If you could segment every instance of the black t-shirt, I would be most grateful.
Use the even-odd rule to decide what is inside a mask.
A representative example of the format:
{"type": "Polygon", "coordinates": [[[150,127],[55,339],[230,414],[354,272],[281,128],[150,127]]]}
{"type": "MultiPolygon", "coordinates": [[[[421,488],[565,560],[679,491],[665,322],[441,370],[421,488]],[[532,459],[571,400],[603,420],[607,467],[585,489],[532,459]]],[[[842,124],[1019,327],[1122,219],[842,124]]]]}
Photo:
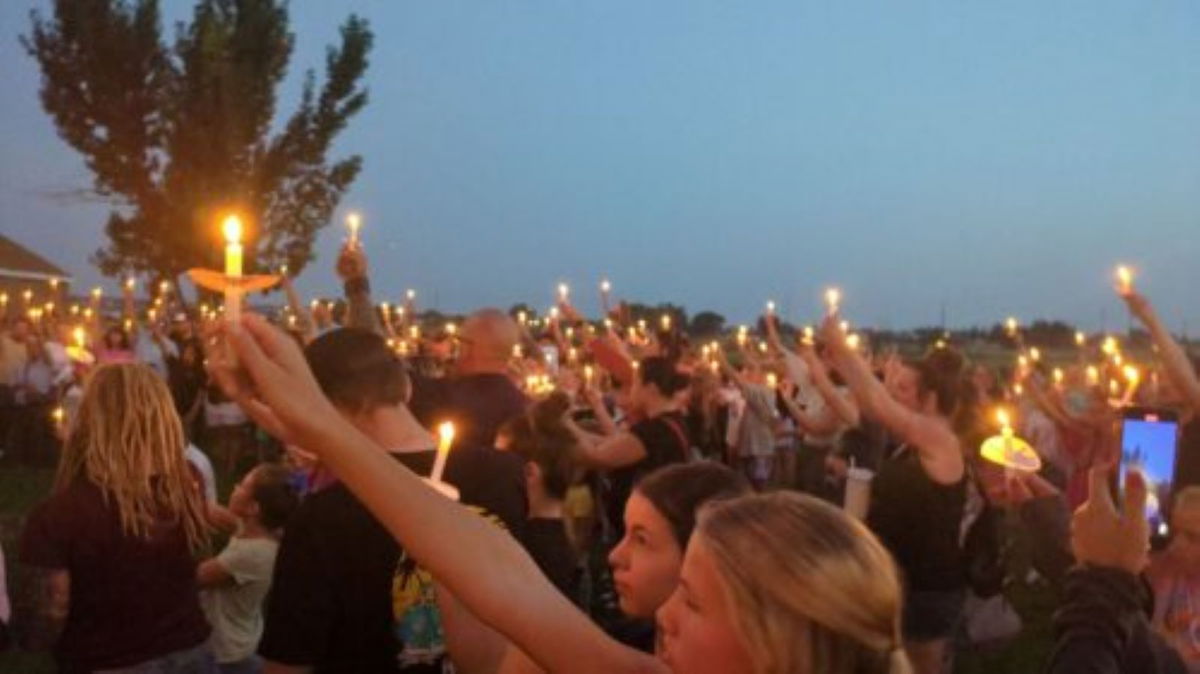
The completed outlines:
{"type": "Polygon", "coordinates": [[[646,457],[635,464],[611,471],[609,478],[610,487],[606,497],[606,514],[618,540],[624,533],[624,508],[635,484],[644,475],[664,466],[687,461],[689,452],[683,416],[677,412],[670,412],[653,418],[642,420],[630,428],[630,432],[640,440],[646,451],[646,457]]]}
{"type": "Polygon", "coordinates": [[[456,430],[455,447],[494,446],[496,433],[504,423],[525,412],[528,400],[524,394],[507,376],[500,374],[476,374],[442,379],[432,379],[414,375],[412,379],[414,388],[410,408],[416,418],[425,426],[431,428],[445,421],[454,422],[456,430]]]}
{"type": "Polygon", "coordinates": [[[105,497],[100,487],[81,479],[36,507],[29,517],[21,538],[20,560],[27,565],[44,569],[65,570],[70,574],[70,611],[61,637],[54,647],[60,672],[82,672],[131,666],[204,643],[210,632],[200,607],[196,582],[196,562],[189,549],[182,525],[164,520],[152,530],[149,540],[125,534],[114,501],[105,497]]]}
{"type": "Polygon", "coordinates": [[[543,573],[564,595],[573,601],[577,601],[578,579],[576,557],[567,536],[565,523],[563,519],[531,518],[525,524],[522,542],[524,546],[543,573]]]}
{"type": "MultiPolygon", "coordinates": [[[[289,521],[280,546],[265,612],[265,630],[258,651],[264,658],[285,664],[312,666],[316,672],[375,673],[407,672],[441,674],[445,649],[431,576],[405,556],[401,547],[344,485],[337,483],[308,497],[289,521]]],[[[459,489],[461,502],[514,532],[524,520],[526,507],[522,467],[518,457],[491,449],[455,449],[449,457],[444,478],[459,489]]],[[[426,476],[432,467],[435,451],[392,455],[416,473],[426,476]]]]}
{"type": "Polygon", "coordinates": [[[962,549],[959,538],[966,500],[966,476],[955,485],[942,485],[931,480],[924,471],[916,451],[903,447],[882,463],[871,485],[871,500],[867,521],[869,527],[892,554],[908,588],[913,591],[947,591],[961,589],[966,582],[962,549]]]}

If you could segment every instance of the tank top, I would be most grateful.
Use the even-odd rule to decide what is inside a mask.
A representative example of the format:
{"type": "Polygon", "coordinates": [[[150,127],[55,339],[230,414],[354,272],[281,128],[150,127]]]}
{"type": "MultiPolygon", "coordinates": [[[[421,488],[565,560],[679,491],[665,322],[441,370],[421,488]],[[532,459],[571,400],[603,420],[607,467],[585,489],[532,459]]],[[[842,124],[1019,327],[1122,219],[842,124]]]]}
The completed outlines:
{"type": "Polygon", "coordinates": [[[868,525],[894,557],[909,591],[949,591],[961,589],[966,583],[960,536],[966,498],[966,475],[955,484],[943,485],[935,482],[925,473],[916,451],[907,445],[902,445],[885,459],[872,483],[872,497],[867,520],[868,525]]]}

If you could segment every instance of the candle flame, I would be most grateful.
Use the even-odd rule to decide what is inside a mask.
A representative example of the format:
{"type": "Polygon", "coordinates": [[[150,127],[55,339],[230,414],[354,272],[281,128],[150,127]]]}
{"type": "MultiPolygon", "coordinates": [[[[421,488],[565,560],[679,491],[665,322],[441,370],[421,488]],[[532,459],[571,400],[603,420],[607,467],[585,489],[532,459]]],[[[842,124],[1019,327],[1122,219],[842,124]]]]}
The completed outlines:
{"type": "Polygon", "coordinates": [[[1086,343],[1086,338],[1085,334],[1081,331],[1077,331],[1075,334],[1075,342],[1077,346],[1082,346],[1086,343]]]}
{"type": "Polygon", "coordinates": [[[830,287],[825,292],[825,299],[831,313],[836,313],[841,299],[841,291],[836,287],[830,287]]]}
{"type": "Polygon", "coordinates": [[[438,433],[440,442],[447,446],[452,444],[455,434],[455,425],[451,422],[443,422],[438,427],[438,433]]]}
{"type": "Polygon", "coordinates": [[[1001,408],[996,410],[996,418],[998,423],[1002,429],[1011,429],[1011,419],[1007,410],[1001,408]]]}
{"type": "Polygon", "coordinates": [[[768,314],[774,314],[776,310],[776,303],[773,301],[768,301],[766,304],[766,310],[768,314]]]}
{"type": "Polygon", "coordinates": [[[242,237],[243,229],[242,223],[239,217],[235,215],[230,215],[223,220],[222,228],[223,234],[227,242],[232,245],[240,243],[242,237]]]}
{"type": "Polygon", "coordinates": [[[1125,378],[1130,384],[1135,383],[1140,379],[1140,373],[1138,369],[1131,365],[1126,365],[1123,369],[1123,374],[1125,378]]]}
{"type": "Polygon", "coordinates": [[[1126,291],[1128,291],[1132,289],[1134,275],[1133,271],[1129,266],[1123,265],[1119,265],[1116,269],[1116,275],[1121,288],[1126,291]]]}
{"type": "Polygon", "coordinates": [[[608,279],[603,279],[600,285],[600,288],[603,293],[607,293],[611,291],[611,284],[608,279]]]}

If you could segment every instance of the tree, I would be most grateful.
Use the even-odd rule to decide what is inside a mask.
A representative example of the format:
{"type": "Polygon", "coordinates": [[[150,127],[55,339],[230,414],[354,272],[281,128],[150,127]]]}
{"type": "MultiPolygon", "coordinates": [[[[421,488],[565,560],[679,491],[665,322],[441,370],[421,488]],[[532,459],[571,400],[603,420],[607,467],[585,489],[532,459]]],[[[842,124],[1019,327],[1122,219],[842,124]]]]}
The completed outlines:
{"type": "Polygon", "coordinates": [[[327,50],[324,83],[317,94],[313,72],[307,71],[299,105],[278,133],[269,135],[276,108],[276,89],[285,74],[294,44],[285,3],[277,0],[199,0],[189,24],[179,23],[172,47],[162,41],[158,0],[54,0],[53,19],[31,11],[32,31],[20,41],[42,70],[41,100],[62,138],[82,155],[93,176],[92,191],[113,205],[105,229],[108,243],[91,257],[105,275],[136,271],[156,278],[173,277],[193,266],[219,266],[221,251],[218,221],[223,212],[237,211],[246,223],[246,261],[249,269],[270,269],[286,263],[297,273],[312,259],[311,244],[362,167],[359,155],[328,163],[325,158],[336,135],[367,102],[367,92],[359,86],[373,38],[366,22],[352,14],[340,28],[341,45],[327,50]]]}
{"type": "Polygon", "coordinates": [[[720,335],[723,332],[726,320],[722,315],[712,311],[705,310],[698,313],[693,317],[689,329],[689,333],[694,336],[703,337],[720,335]]]}

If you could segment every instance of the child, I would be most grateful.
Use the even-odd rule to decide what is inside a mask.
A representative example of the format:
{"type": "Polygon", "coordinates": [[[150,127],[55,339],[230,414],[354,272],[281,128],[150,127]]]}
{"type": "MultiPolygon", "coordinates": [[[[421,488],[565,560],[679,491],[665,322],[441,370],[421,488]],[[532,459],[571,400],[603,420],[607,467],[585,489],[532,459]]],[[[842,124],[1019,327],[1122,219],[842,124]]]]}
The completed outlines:
{"type": "Polygon", "coordinates": [[[279,465],[263,464],[248,473],[234,489],[229,500],[229,512],[238,519],[238,529],[225,549],[216,557],[202,562],[198,569],[198,583],[203,590],[202,603],[212,628],[211,644],[222,674],[240,674],[260,671],[261,665],[255,653],[263,628],[262,603],[269,589],[281,530],[299,501],[289,470],[279,465]]]}

